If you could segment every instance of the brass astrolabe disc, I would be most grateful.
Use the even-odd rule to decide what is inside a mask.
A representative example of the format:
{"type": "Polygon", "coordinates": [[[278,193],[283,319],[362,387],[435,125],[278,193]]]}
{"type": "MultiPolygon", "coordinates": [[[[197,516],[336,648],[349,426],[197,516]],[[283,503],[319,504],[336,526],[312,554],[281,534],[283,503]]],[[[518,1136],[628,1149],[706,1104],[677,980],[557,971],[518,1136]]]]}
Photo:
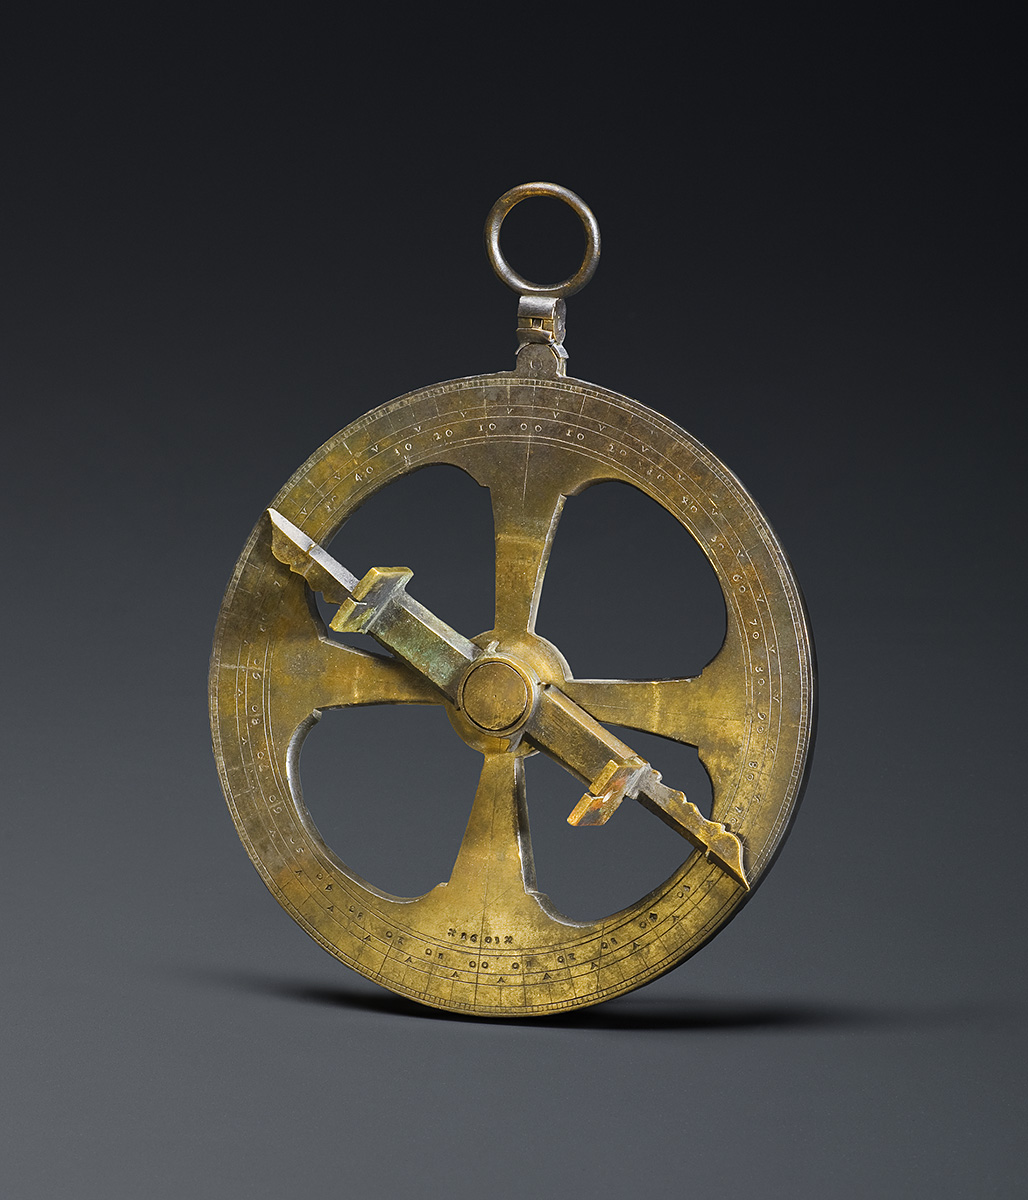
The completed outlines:
{"type": "Polygon", "coordinates": [[[799,588],[770,525],[737,479],[711,452],[666,418],[629,398],[565,375],[564,299],[590,278],[599,254],[595,218],[576,195],[549,183],[514,188],[496,203],[487,224],[487,246],[496,271],[520,296],[516,369],[422,388],[373,410],[330,439],[287,482],[250,535],[223,601],[212,657],[210,695],[214,747],[225,795],[246,850],[279,903],[323,947],[364,976],[427,1005],[486,1016],[540,1015],[597,1003],[649,982],[696,951],[736,913],[773,862],[800,798],[814,725],[814,655],[799,588]],[[565,499],[602,480],[628,483],[661,504],[702,548],[720,583],[727,614],[727,637],[714,659],[694,679],[574,680],[559,650],[535,633],[535,618],[548,557],[565,499]],[[322,838],[303,804],[298,771],[301,742],[325,709],[384,703],[442,704],[456,733],[484,756],[480,780],[450,878],[422,897],[395,897],[357,876],[322,838]],[[496,609],[493,629],[472,639],[420,605],[408,570],[374,566],[360,579],[323,549],[348,517],[373,494],[409,472],[436,462],[459,467],[490,492],[495,526],[496,609]],[[523,756],[541,750],[583,783],[586,791],[568,819],[574,825],[611,824],[599,836],[617,838],[617,806],[637,800],[683,839],[681,868],[637,903],[599,921],[581,922],[564,917],[536,887],[526,809],[523,756]],[[512,205],[533,195],[556,195],[576,209],[586,230],[587,252],[579,273],[559,285],[535,286],[511,271],[499,249],[499,226],[512,205]],[[695,746],[713,784],[712,811],[705,816],[606,725],[643,731],[695,746]],[[330,639],[314,600],[318,591],[334,607],[333,630],[368,633],[393,653],[389,658],[330,639]]]}

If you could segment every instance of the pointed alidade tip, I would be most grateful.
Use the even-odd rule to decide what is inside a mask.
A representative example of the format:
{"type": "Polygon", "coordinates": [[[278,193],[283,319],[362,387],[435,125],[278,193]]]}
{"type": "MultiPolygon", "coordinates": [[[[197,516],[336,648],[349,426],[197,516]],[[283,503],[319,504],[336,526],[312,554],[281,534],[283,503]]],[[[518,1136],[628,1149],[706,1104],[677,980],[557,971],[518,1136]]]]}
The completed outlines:
{"type": "Polygon", "coordinates": [[[270,507],[266,509],[273,526],[275,534],[281,534],[292,544],[306,554],[314,544],[313,540],[309,537],[297,526],[290,521],[275,509],[270,507]]]}
{"type": "Polygon", "coordinates": [[[272,526],[271,549],[276,559],[304,578],[313,590],[321,592],[329,603],[341,603],[349,600],[359,579],[333,558],[315,541],[275,509],[269,508],[267,512],[272,526]]]}
{"type": "Polygon", "coordinates": [[[741,843],[737,837],[725,829],[723,832],[712,837],[709,843],[708,858],[716,863],[748,891],[751,886],[747,878],[743,864],[741,843]]]}
{"type": "Polygon", "coordinates": [[[276,559],[292,568],[298,567],[308,560],[311,548],[316,544],[306,534],[274,508],[269,508],[267,512],[272,524],[272,551],[276,559]]]}

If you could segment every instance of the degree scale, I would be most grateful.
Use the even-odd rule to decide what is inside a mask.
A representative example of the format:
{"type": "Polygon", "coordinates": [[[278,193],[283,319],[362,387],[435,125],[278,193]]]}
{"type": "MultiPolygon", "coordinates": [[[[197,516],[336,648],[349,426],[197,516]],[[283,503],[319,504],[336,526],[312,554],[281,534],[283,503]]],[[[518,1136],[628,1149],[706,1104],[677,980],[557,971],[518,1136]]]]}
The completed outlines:
{"type": "Polygon", "coordinates": [[[210,699],[214,751],[229,808],[247,852],[278,902],[322,947],[371,980],[429,1006],[496,1018],[540,1015],[586,1006],[626,993],[678,965],[719,931],[752,893],[776,857],[799,801],[812,745],[815,711],[813,647],[799,588],[772,528],[741,484],[712,453],[665,417],[624,396],[565,375],[564,300],[590,280],[599,258],[599,231],[592,213],[576,194],[554,184],[534,183],[511,189],[492,208],[486,226],[487,251],[498,276],[520,295],[515,370],[459,379],[420,389],[369,412],[326,442],[286,483],[257,523],[242,553],[223,601],[211,658],[210,699]],[[602,481],[621,481],[639,489],[665,508],[700,546],[716,573],[725,602],[728,630],[720,651],[697,677],[653,680],[578,680],[557,648],[534,632],[544,573],[565,500],[602,481]],[[367,704],[443,705],[456,735],[484,756],[480,779],[450,878],[419,898],[391,896],[345,866],[346,847],[327,847],[302,801],[300,747],[324,710],[367,704]],[[493,628],[470,637],[421,605],[409,569],[374,565],[359,578],[325,549],[345,521],[369,497],[411,471],[435,462],[458,466],[490,492],[495,528],[496,607],[493,628]],[[630,907],[597,921],[572,921],[537,889],[529,833],[524,758],[545,752],[585,788],[570,780],[570,825],[608,827],[582,836],[617,837],[617,808],[639,802],[682,840],[683,863],[664,883],[630,907]],[[500,226],[514,204],[542,194],[566,201],[582,220],[588,246],[580,269],[559,285],[534,285],[510,269],[499,247],[500,226]],[[642,731],[695,746],[714,789],[711,812],[704,814],[607,726],[642,731]],[[333,632],[369,634],[391,653],[383,656],[331,639],[318,611],[315,592],[334,609],[333,632]]]}

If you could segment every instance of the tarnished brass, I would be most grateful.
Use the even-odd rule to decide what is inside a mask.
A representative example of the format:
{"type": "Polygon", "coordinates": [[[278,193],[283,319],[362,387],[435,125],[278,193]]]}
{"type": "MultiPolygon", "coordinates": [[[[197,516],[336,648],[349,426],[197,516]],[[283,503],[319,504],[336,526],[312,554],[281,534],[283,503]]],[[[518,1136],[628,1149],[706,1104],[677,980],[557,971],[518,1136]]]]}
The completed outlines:
{"type": "MultiPolygon", "coordinates": [[[[627,992],[679,964],[722,928],[761,880],[782,843],[800,796],[814,730],[813,651],[798,586],[768,521],[732,474],[703,446],[664,417],[623,396],[565,376],[564,298],[589,280],[600,252],[596,219],[577,196],[551,184],[527,184],[500,197],[486,224],[487,249],[498,275],[520,294],[516,369],[423,388],[372,411],[329,440],[286,484],[250,536],[225,596],[212,655],[210,698],[215,753],[229,807],[247,851],[280,904],[327,950],[371,979],[428,1005],[489,1016],[537,1015],[587,1005],[627,992]],[[722,649],[695,679],[576,680],[558,649],[534,632],[543,577],[565,498],[607,479],[641,489],[671,513],[702,548],[721,583],[728,628],[722,649]],[[389,703],[441,704],[458,736],[484,756],[480,782],[450,878],[422,897],[392,897],[359,877],[323,841],[303,804],[298,766],[302,740],[326,708],[389,703]],[[409,595],[410,570],[375,566],[359,579],[323,548],[353,511],[388,483],[428,463],[455,464],[490,491],[494,516],[496,608],[493,628],[469,639],[409,595]],[[636,800],[688,842],[681,868],[640,902],[597,922],[576,922],[562,915],[536,886],[527,818],[523,758],[541,750],[587,787],[568,819],[572,825],[604,825],[625,799],[636,800]],[[587,229],[587,252],[580,271],[561,284],[541,288],[514,274],[498,250],[502,217],[524,197],[547,194],[567,200],[587,229]],[[607,723],[695,745],[714,786],[710,818],[662,780],[658,770],[606,728],[607,723]],[[329,639],[312,594],[337,606],[332,631],[369,634],[393,653],[384,657],[329,639]]],[[[603,833],[583,836],[617,837],[617,817],[603,833]]]]}

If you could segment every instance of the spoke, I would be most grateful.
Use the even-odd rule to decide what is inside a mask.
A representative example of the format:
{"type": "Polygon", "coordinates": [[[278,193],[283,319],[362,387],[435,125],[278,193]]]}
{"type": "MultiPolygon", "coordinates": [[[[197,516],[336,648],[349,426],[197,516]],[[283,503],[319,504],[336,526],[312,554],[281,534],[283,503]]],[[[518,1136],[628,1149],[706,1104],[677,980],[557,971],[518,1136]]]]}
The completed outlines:
{"type": "Polygon", "coordinates": [[[452,874],[446,889],[448,903],[459,909],[477,913],[508,911],[522,906],[526,895],[535,890],[535,876],[526,805],[523,759],[512,754],[486,754],[473,807],[452,874]]]}
{"type": "Polygon", "coordinates": [[[275,659],[275,687],[272,699],[272,721],[276,736],[290,738],[298,725],[316,710],[340,707],[386,704],[438,704],[444,699],[435,687],[402,661],[369,653],[322,638],[312,631],[301,635],[279,638],[275,659]]]}
{"type": "Polygon", "coordinates": [[[526,632],[533,632],[545,570],[565,497],[579,486],[579,480],[566,475],[569,464],[546,448],[527,442],[507,444],[488,481],[491,492],[494,518],[496,565],[495,579],[496,597],[495,629],[501,637],[526,632]]]}
{"type": "Polygon", "coordinates": [[[711,776],[716,792],[723,781],[727,781],[735,771],[740,747],[745,740],[746,702],[745,675],[735,639],[730,637],[721,651],[698,677],[690,679],[623,681],[571,680],[561,690],[599,721],[658,735],[697,747],[701,760],[711,776]]]}
{"type": "Polygon", "coordinates": [[[431,683],[402,661],[330,642],[321,642],[327,651],[325,655],[325,670],[321,677],[322,689],[316,707],[323,708],[385,704],[436,704],[442,702],[442,696],[431,683]]]}

